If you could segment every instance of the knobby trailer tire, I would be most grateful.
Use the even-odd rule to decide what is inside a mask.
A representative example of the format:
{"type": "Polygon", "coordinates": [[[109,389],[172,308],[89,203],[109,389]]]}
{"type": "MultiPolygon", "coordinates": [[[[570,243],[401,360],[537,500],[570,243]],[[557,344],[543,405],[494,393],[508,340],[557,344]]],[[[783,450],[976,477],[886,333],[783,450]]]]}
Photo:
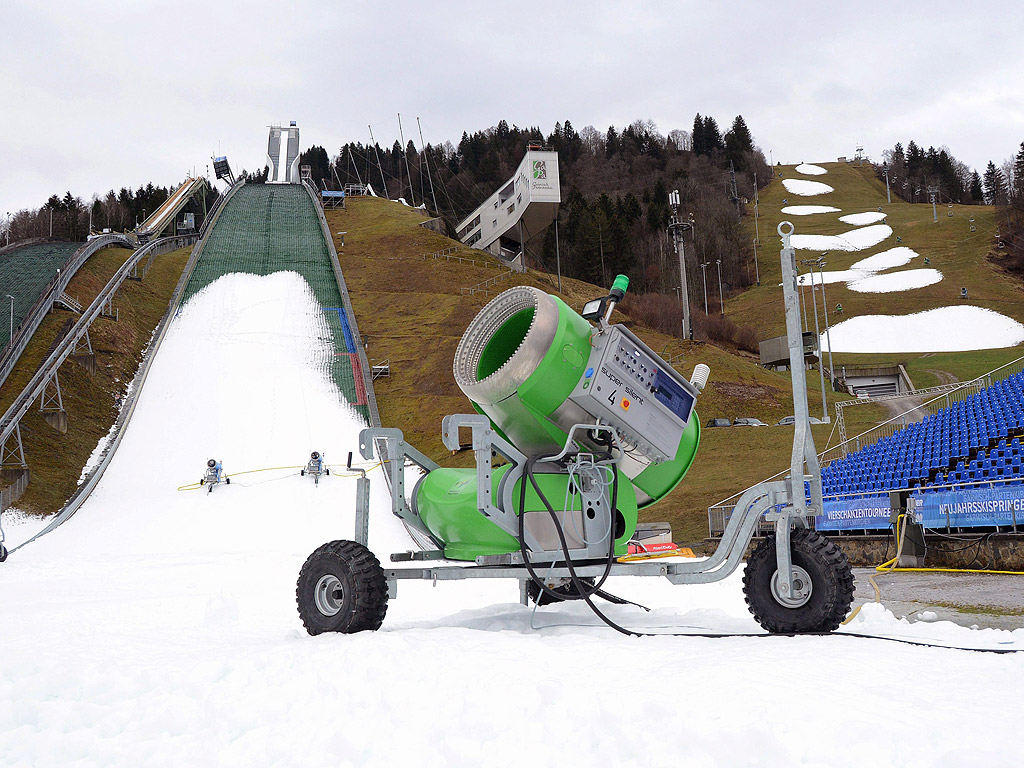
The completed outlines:
{"type": "MultiPolygon", "coordinates": [[[[852,570],[846,556],[836,543],[817,532],[805,529],[795,529],[791,535],[792,562],[801,579],[809,579],[809,594],[800,605],[786,606],[776,595],[773,586],[777,572],[776,543],[774,535],[770,535],[761,542],[748,559],[743,578],[743,592],[750,612],[762,627],[773,633],[816,633],[833,631],[841,624],[848,612],[853,599],[854,585],[852,570]]],[[[801,588],[806,593],[808,584],[794,584],[794,592],[801,588]]]]}
{"type": "Polygon", "coordinates": [[[326,632],[352,633],[379,629],[386,615],[388,596],[387,581],[380,563],[370,550],[355,541],[338,540],[322,545],[309,556],[300,571],[296,589],[296,598],[299,615],[308,633],[313,636],[326,632]]]}

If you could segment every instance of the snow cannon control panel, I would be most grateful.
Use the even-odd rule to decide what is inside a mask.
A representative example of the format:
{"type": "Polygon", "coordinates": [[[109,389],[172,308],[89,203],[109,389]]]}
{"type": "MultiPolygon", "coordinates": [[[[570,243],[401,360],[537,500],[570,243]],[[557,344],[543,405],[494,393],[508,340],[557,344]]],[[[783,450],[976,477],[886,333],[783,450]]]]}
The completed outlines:
{"type": "Polygon", "coordinates": [[[570,396],[571,400],[587,412],[604,419],[618,430],[624,439],[655,461],[671,461],[675,459],[682,434],[691,416],[699,391],[630,331],[619,324],[596,330],[592,340],[593,348],[583,376],[570,396]]]}

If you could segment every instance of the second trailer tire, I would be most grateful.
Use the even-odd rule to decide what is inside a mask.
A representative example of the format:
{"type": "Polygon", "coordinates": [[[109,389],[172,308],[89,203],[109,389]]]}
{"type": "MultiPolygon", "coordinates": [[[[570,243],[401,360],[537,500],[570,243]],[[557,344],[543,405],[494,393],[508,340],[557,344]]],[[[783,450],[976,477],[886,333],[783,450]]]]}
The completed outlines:
{"type": "Polygon", "coordinates": [[[301,620],[310,636],[327,632],[352,633],[380,628],[386,614],[388,597],[387,581],[382,567],[371,551],[359,543],[346,540],[337,540],[323,545],[312,553],[301,568],[296,589],[296,600],[301,620]]]}
{"type": "Polygon", "coordinates": [[[795,576],[792,595],[787,598],[779,593],[777,578],[776,542],[774,535],[767,536],[753,552],[748,560],[743,578],[743,590],[749,610],[761,626],[773,633],[808,633],[831,632],[839,626],[847,614],[853,599],[854,585],[852,570],[846,556],[836,543],[817,532],[805,529],[797,529],[791,532],[792,559],[795,576]]]}

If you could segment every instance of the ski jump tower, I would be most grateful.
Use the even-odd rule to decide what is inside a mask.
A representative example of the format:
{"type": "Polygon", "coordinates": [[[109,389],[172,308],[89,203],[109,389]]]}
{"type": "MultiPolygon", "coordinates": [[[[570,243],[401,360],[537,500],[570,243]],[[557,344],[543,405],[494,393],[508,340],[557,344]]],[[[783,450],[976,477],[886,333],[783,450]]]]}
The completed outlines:
{"type": "Polygon", "coordinates": [[[458,238],[466,245],[489,252],[510,263],[515,268],[525,270],[524,254],[525,244],[556,220],[560,203],[560,190],[557,152],[537,145],[529,145],[525,156],[512,177],[457,226],[458,238]]]}
{"type": "Polygon", "coordinates": [[[268,172],[267,183],[289,183],[296,184],[300,183],[299,158],[299,131],[295,121],[291,121],[288,129],[278,125],[271,125],[268,142],[267,160],[268,172]]]}

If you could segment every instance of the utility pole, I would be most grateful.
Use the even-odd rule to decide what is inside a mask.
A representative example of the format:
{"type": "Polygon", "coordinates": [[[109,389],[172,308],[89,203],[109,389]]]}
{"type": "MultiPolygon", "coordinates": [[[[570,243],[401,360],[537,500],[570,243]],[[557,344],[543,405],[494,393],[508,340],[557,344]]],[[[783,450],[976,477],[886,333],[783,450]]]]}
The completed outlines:
{"type": "Polygon", "coordinates": [[[818,356],[820,378],[821,382],[822,403],[823,413],[822,420],[826,422],[830,420],[827,412],[826,395],[824,380],[824,369],[822,357],[815,291],[814,276],[814,271],[813,266],[816,262],[812,260],[802,260],[802,264],[811,266],[810,276],[811,282],[812,303],[815,322],[815,333],[818,356]]]}
{"type": "Polygon", "coordinates": [[[938,191],[938,186],[928,186],[927,189],[933,208],[933,223],[937,223],[938,220],[937,215],[936,202],[936,198],[938,191]]]}
{"type": "Polygon", "coordinates": [[[405,164],[409,183],[409,187],[410,197],[412,201],[412,207],[415,207],[415,202],[414,191],[411,179],[411,173],[409,169],[408,158],[406,150],[404,135],[399,112],[398,115],[398,121],[402,146],[402,154],[405,160],[405,164]]]}
{"type": "Polygon", "coordinates": [[[605,263],[603,251],[603,234],[601,224],[599,219],[598,223],[599,229],[599,245],[602,270],[602,285],[608,285],[607,276],[605,269],[605,263]]]}
{"type": "Polygon", "coordinates": [[[368,128],[376,159],[378,163],[378,168],[381,174],[382,182],[384,189],[385,199],[390,199],[386,184],[386,180],[383,171],[379,158],[379,154],[377,150],[377,145],[372,133],[372,129],[368,124],[368,128]]]}
{"type": "MultiPolygon", "coordinates": [[[[759,228],[758,224],[759,218],[759,196],[757,182],[757,176],[756,172],[753,174],[754,184],[753,192],[754,196],[755,231],[755,244],[759,243],[759,228]]],[[[755,248],[755,263],[756,261],[756,246],[755,248]]]]}
{"type": "Polygon", "coordinates": [[[354,159],[354,152],[349,152],[348,154],[350,162],[357,177],[357,182],[362,185],[361,177],[359,173],[357,165],[354,159]]]}
{"type": "Polygon", "coordinates": [[[421,152],[426,162],[427,174],[433,202],[435,215],[439,213],[429,164],[429,158],[425,150],[425,145],[422,132],[421,122],[419,117],[417,117],[417,124],[421,141],[421,152]]]}
{"type": "Polygon", "coordinates": [[[49,237],[52,238],[53,236],[53,211],[52,206],[49,210],[49,237]]]}
{"type": "Polygon", "coordinates": [[[669,194],[669,203],[673,211],[668,228],[673,240],[674,248],[678,256],[681,281],[681,301],[683,310],[682,331],[683,340],[692,340],[692,327],[690,319],[685,261],[685,253],[683,237],[685,231],[692,229],[692,221],[683,221],[679,215],[680,196],[677,189],[669,194]]]}
{"type": "Polygon", "coordinates": [[[757,245],[758,241],[756,237],[753,241],[753,247],[755,264],[755,268],[756,284],[760,287],[759,273],[757,257],[757,245]]]}
{"type": "Polygon", "coordinates": [[[716,262],[718,270],[718,278],[720,293],[720,307],[721,313],[724,317],[724,299],[722,287],[721,266],[721,259],[717,259],[716,262]]]}
{"type": "Polygon", "coordinates": [[[891,198],[889,178],[889,170],[886,162],[883,165],[883,172],[886,181],[887,199],[888,204],[891,204],[891,198]]]}
{"type": "Polygon", "coordinates": [[[705,311],[705,315],[708,315],[708,302],[707,298],[706,277],[706,268],[709,262],[702,262],[701,265],[703,281],[703,292],[705,311]]]}
{"type": "Polygon", "coordinates": [[[9,246],[10,241],[11,219],[11,215],[9,211],[6,214],[6,225],[5,229],[6,237],[6,241],[5,245],[9,246]]]}
{"type": "Polygon", "coordinates": [[[818,258],[819,275],[822,285],[824,316],[826,328],[826,338],[829,357],[830,379],[830,386],[835,379],[834,367],[830,339],[830,327],[827,307],[828,307],[825,288],[825,282],[823,276],[823,267],[825,264],[824,258],[829,252],[823,252],[818,258]]]}
{"type": "MultiPolygon", "coordinates": [[[[556,253],[557,286],[559,293],[561,293],[561,283],[560,260],[559,234],[558,227],[558,220],[556,215],[555,221],[556,253]]],[[[524,267],[525,265],[525,255],[524,257],[524,267]]]]}
{"type": "Polygon", "coordinates": [[[737,216],[738,221],[741,217],[740,204],[736,182],[736,176],[733,162],[730,160],[730,193],[736,208],[737,216]]]}

